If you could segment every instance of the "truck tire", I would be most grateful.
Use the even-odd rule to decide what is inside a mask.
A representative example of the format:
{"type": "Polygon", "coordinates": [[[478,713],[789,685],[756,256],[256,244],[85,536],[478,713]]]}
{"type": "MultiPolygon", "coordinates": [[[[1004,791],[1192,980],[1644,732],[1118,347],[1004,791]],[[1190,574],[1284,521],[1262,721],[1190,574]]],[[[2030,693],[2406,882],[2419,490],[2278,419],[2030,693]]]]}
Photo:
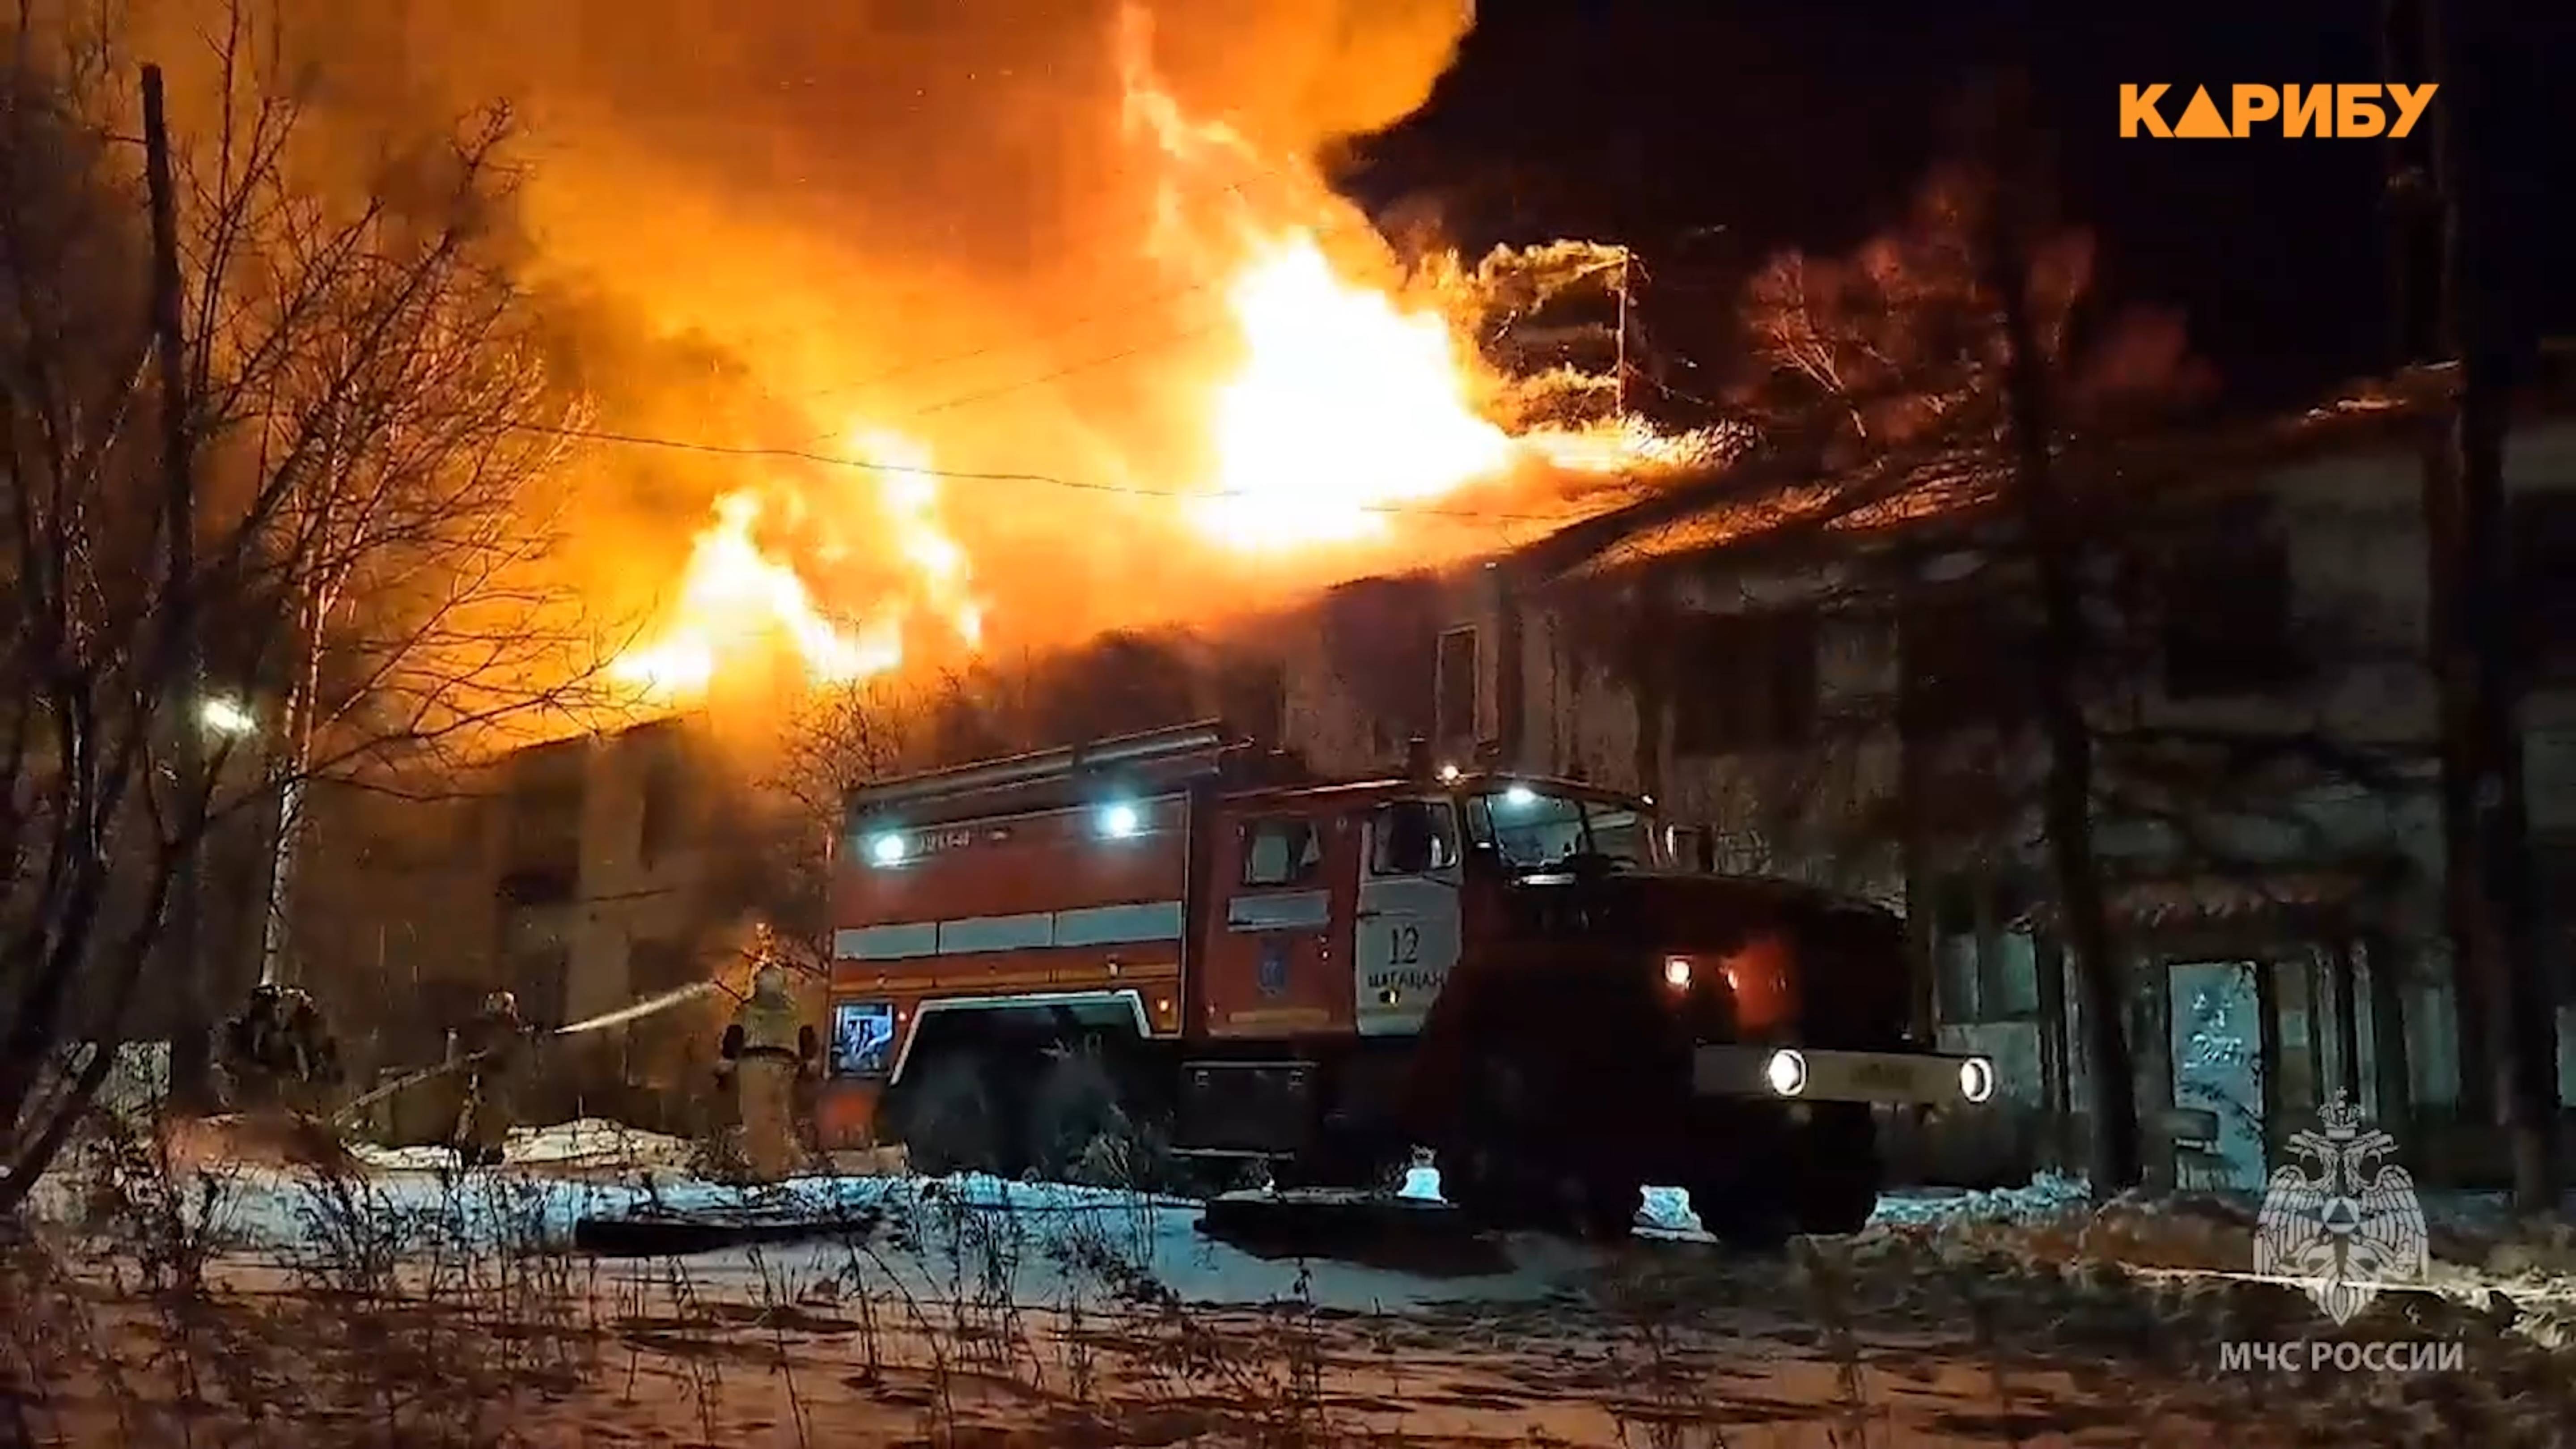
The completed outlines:
{"type": "Polygon", "coordinates": [[[1769,1251],[1783,1245],[1795,1229],[1776,1190],[1765,1184],[1735,1180],[1702,1182],[1684,1185],[1693,1212],[1712,1236],[1731,1247],[1755,1251],[1769,1251]]]}
{"type": "Polygon", "coordinates": [[[918,1079],[903,1085],[894,1124],[896,1138],[904,1145],[913,1171],[929,1177],[974,1172],[1010,1176],[1005,1134],[980,1054],[959,1053],[941,1056],[927,1065],[918,1079]]]}
{"type": "Polygon", "coordinates": [[[1774,1160],[1765,1160],[1760,1172],[1686,1184],[1693,1210],[1710,1234],[1733,1246],[1759,1250],[1777,1248],[1792,1235],[1837,1236],[1859,1231],[1875,1211],[1879,1182],[1874,1123],[1865,1105],[1820,1105],[1818,1118],[1792,1134],[1774,1160]]]}
{"type": "Polygon", "coordinates": [[[1561,1220],[1555,1186],[1531,1159],[1526,1143],[1536,1125],[1523,1071],[1502,1055],[1489,1051],[1472,1058],[1465,1076],[1466,1088],[1450,1142],[1436,1153],[1443,1197],[1479,1226],[1502,1230],[1556,1228],[1561,1220]]]}
{"type": "Polygon", "coordinates": [[[1623,1241],[1632,1236],[1645,1201],[1641,1186],[1602,1179],[1588,1179],[1571,1184],[1574,1196],[1566,1211],[1575,1235],[1587,1242],[1608,1243],[1623,1241]]]}
{"type": "Polygon", "coordinates": [[[1136,1115],[1116,1073],[1097,1051],[1073,1048],[1049,1061],[1029,1104],[1026,1157],[1031,1173],[1040,1180],[1150,1191],[1159,1185],[1160,1146],[1136,1115]]]}
{"type": "Polygon", "coordinates": [[[1519,1165],[1493,1143],[1467,1143],[1438,1154],[1442,1197],[1478,1226],[1504,1231],[1540,1226],[1545,1217],[1540,1196],[1518,1171],[1519,1165]]]}
{"type": "Polygon", "coordinates": [[[1404,1186],[1413,1163],[1413,1150],[1375,1141],[1325,1141],[1297,1157],[1274,1162],[1270,1169],[1272,1187],[1283,1190],[1310,1188],[1349,1190],[1393,1194],[1404,1186]]]}
{"type": "Polygon", "coordinates": [[[1875,1213],[1881,1177],[1874,1121],[1867,1108],[1837,1104],[1809,1125],[1796,1174],[1787,1191],[1790,1214],[1799,1232],[1819,1236],[1840,1236],[1860,1231],[1875,1213]]]}

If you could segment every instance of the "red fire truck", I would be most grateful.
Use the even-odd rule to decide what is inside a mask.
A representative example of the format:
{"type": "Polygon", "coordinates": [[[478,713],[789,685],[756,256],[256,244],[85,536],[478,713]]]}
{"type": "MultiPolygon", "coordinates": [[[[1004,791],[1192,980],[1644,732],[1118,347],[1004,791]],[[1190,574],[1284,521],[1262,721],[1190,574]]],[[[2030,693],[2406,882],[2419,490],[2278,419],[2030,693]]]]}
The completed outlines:
{"type": "Polygon", "coordinates": [[[1586,1232],[1625,1232],[1646,1182],[1684,1186],[1709,1226],[1732,1237],[1851,1230],[1867,1217],[1878,1187],[1874,1107],[1974,1107],[1995,1092],[1991,1061],[1924,1051],[1909,1037],[1912,998],[1898,919],[1871,905],[1793,884],[1680,870],[1649,801],[1570,782],[1432,767],[1422,758],[1403,778],[1328,783],[1205,723],[895,779],[852,792],[834,874],[833,1054],[820,1125],[832,1145],[902,1142],[917,1170],[1067,1177],[1181,1162],[1202,1171],[1265,1161],[1282,1183],[1381,1185],[1430,1148],[1448,1200],[1487,1222],[1586,1232]]]}

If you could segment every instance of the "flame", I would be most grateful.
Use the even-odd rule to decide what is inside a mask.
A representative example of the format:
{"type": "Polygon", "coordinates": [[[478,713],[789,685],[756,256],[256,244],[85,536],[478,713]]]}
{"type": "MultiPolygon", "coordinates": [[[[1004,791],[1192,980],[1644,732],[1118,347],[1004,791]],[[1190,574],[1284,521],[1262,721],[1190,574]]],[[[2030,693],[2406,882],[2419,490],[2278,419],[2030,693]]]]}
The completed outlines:
{"type": "Polygon", "coordinates": [[[649,642],[624,654],[611,665],[610,676],[658,702],[701,695],[713,685],[721,662],[785,644],[818,682],[850,682],[883,672],[901,663],[901,636],[880,625],[857,633],[846,631],[818,610],[803,580],[791,566],[765,554],[753,534],[763,506],[756,491],[745,489],[727,494],[715,503],[716,521],[697,535],[669,623],[649,642]]]}
{"type": "Polygon", "coordinates": [[[1213,535],[1238,546],[1276,547],[1365,537],[1387,527],[1386,505],[1432,499],[1511,464],[1514,441],[1475,412],[1469,400],[1469,376],[1445,319],[1433,312],[1403,310],[1387,295],[1348,284],[1335,271],[1312,232],[1290,233],[1244,271],[1229,290],[1231,309],[1246,343],[1246,360],[1219,392],[1214,418],[1218,497],[1203,507],[1199,519],[1213,535]]]}
{"type": "Polygon", "coordinates": [[[1126,123],[1155,146],[1166,166],[1149,247],[1181,265],[1212,271],[1230,253],[1235,271],[1224,291],[1242,359],[1216,391],[1210,420],[1215,495],[1194,512],[1200,529],[1224,545],[1249,551],[1377,539],[1390,531],[1390,516],[1530,466],[1575,473],[1612,473],[1667,463],[1669,441],[1627,418],[1585,429],[1534,429],[1517,436],[1480,412],[1475,399],[1496,389],[1491,370],[1438,306],[1414,306],[1337,268],[1323,241],[1329,233],[1375,234],[1302,158],[1265,156],[1248,136],[1222,120],[1193,118],[1157,78],[1150,63],[1151,17],[1133,5],[1122,14],[1121,55],[1126,123]]]}
{"type": "MultiPolygon", "coordinates": [[[[825,684],[852,683],[899,668],[906,656],[905,627],[914,611],[911,599],[884,603],[858,628],[836,620],[821,607],[794,565],[766,551],[757,537],[765,506],[759,489],[745,488],[726,494],[714,504],[715,520],[695,537],[678,595],[666,609],[666,621],[650,640],[618,657],[609,675],[656,703],[671,704],[704,696],[727,664],[783,651],[792,656],[810,681],[825,684]]],[[[967,554],[940,524],[939,481],[927,450],[907,437],[862,427],[851,434],[853,460],[866,463],[883,527],[910,573],[921,606],[943,618],[954,635],[971,649],[982,640],[982,604],[973,596],[967,554]]],[[[792,527],[810,521],[817,511],[803,493],[790,491],[781,510],[792,527]]],[[[816,552],[827,561],[847,556],[847,544],[826,528],[816,552]]]]}
{"type": "Polygon", "coordinates": [[[981,646],[983,635],[983,605],[972,593],[970,564],[965,550],[943,527],[939,512],[941,482],[927,449],[906,437],[881,430],[861,429],[852,434],[853,452],[878,466],[877,487],[896,550],[913,570],[917,589],[927,607],[942,617],[959,641],[971,649],[981,646]]]}
{"type": "MultiPolygon", "coordinates": [[[[1467,336],[1456,299],[1474,280],[1456,257],[1439,256],[1407,275],[1366,218],[1331,190],[1300,145],[1269,146],[1245,117],[1194,115],[1152,67],[1150,16],[1130,4],[1118,30],[1122,112],[1129,137],[1151,164],[1156,187],[1144,254],[1222,303],[1223,362],[1180,379],[1200,454],[1178,479],[1139,478],[1141,490],[1192,492],[1186,527],[1221,550],[1284,555],[1389,540],[1402,513],[1430,509],[1471,488],[1532,475],[1599,478],[1688,462],[1691,440],[1671,438],[1624,414],[1584,427],[1527,427],[1487,411],[1510,387],[1467,336]]],[[[980,650],[989,620],[971,557],[945,524],[943,479],[917,440],[863,425],[845,433],[863,496],[855,501],[776,479],[726,495],[695,543],[679,594],[650,642],[619,661],[614,673],[664,703],[704,694],[731,661],[783,650],[816,682],[848,682],[895,669],[936,639],[980,650]],[[827,566],[830,575],[808,575],[764,547],[763,524],[798,540],[797,558],[827,566]],[[861,625],[829,612],[822,601],[868,587],[861,625]],[[896,566],[899,579],[859,583],[844,576],[861,563],[896,566]]],[[[1618,249],[1573,247],[1562,265],[1598,265],[1618,249]]],[[[1569,374],[1570,386],[1615,394],[1615,384],[1569,374]]]]}

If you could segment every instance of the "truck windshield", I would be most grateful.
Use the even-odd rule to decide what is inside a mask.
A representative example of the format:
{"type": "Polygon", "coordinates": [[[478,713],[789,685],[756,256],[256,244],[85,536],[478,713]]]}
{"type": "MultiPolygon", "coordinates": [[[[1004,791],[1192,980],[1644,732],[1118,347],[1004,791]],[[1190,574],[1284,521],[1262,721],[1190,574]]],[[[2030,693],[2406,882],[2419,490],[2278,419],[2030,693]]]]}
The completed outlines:
{"type": "Polygon", "coordinates": [[[1655,866],[1658,839],[1649,816],[1630,806],[1558,796],[1527,786],[1514,786],[1470,796],[1466,810],[1468,834],[1475,844],[1494,848],[1506,866],[1517,871],[1560,865],[1581,854],[1632,867],[1655,866]]]}

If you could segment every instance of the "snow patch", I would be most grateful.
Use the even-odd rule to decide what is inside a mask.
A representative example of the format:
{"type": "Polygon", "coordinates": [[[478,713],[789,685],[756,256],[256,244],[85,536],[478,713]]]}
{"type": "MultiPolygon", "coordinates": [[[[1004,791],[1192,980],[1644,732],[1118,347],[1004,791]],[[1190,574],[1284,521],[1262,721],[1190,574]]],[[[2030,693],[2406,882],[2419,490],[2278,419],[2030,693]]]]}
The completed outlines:
{"type": "MultiPolygon", "coordinates": [[[[512,1129],[504,1144],[504,1161],[509,1165],[623,1169],[685,1168],[694,1156],[693,1144],[679,1137],[643,1131],[608,1119],[581,1118],[547,1127],[512,1129]]],[[[455,1168],[458,1158],[452,1149],[439,1145],[392,1148],[354,1142],[351,1154],[366,1166],[384,1171],[439,1171],[455,1168]]]]}
{"type": "Polygon", "coordinates": [[[1870,1222],[1872,1227],[1931,1227],[1956,1222],[2037,1222],[2058,1218],[2089,1204],[2090,1190],[2086,1179],[2053,1172],[2042,1172],[2020,1187],[1950,1192],[1915,1190],[1883,1194],[1870,1222]]]}

